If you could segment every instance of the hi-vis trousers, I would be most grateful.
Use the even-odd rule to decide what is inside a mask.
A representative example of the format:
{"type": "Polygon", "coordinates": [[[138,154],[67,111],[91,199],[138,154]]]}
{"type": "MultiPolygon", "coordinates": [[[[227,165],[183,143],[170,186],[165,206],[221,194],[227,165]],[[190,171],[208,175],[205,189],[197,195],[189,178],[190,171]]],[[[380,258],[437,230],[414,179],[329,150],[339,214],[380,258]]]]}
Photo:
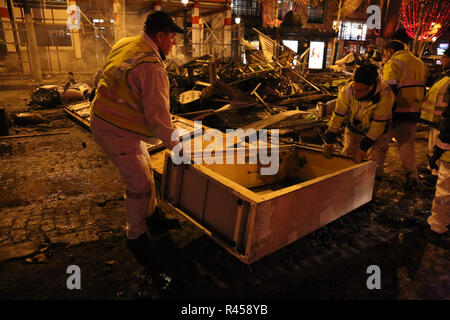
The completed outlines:
{"type": "Polygon", "coordinates": [[[156,205],[155,187],[154,182],[153,173],[151,168],[150,157],[144,143],[138,136],[115,127],[98,118],[91,113],[91,120],[90,124],[92,134],[95,140],[102,148],[119,170],[122,179],[126,185],[126,190],[125,201],[127,220],[127,239],[135,239],[148,230],[145,219],[154,212],[156,205]]]}
{"type": "Polygon", "coordinates": [[[439,166],[438,175],[438,179],[436,185],[436,190],[435,195],[432,206],[431,215],[427,220],[432,230],[438,233],[443,233],[448,231],[448,227],[450,223],[450,163],[442,160],[437,162],[439,166]]]}
{"type": "Polygon", "coordinates": [[[407,174],[408,172],[412,178],[417,178],[417,173],[415,149],[416,123],[408,122],[397,122],[395,125],[390,127],[387,133],[383,134],[377,141],[378,146],[375,151],[376,152],[377,166],[377,175],[382,175],[384,162],[388,151],[390,141],[395,137],[397,144],[398,150],[403,167],[407,174]]]}

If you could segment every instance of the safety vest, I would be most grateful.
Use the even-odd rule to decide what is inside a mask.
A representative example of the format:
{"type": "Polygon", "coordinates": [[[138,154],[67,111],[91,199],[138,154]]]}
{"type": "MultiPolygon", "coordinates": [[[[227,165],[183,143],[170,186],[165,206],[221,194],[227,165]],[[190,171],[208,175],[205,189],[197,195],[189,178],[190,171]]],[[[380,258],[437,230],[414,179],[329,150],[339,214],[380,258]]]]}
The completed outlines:
{"type": "Polygon", "coordinates": [[[444,143],[440,138],[442,131],[445,131],[447,134],[450,130],[450,106],[447,106],[444,110],[442,114],[441,118],[437,126],[437,129],[441,131],[437,137],[435,145],[444,150],[446,151],[441,155],[440,160],[447,161],[445,162],[450,162],[450,142],[449,144],[447,139],[444,143]]]}
{"type": "Polygon", "coordinates": [[[348,129],[357,134],[366,136],[372,140],[376,140],[380,136],[386,131],[389,125],[389,121],[392,116],[392,108],[394,101],[394,95],[390,87],[384,84],[378,79],[377,87],[372,99],[365,101],[359,101],[353,96],[352,87],[353,81],[344,86],[340,91],[336,102],[336,106],[332,116],[328,124],[328,130],[331,132],[338,132],[345,119],[348,129]]]}
{"type": "Polygon", "coordinates": [[[436,146],[444,150],[447,150],[441,155],[440,160],[442,160],[448,162],[450,162],[450,144],[449,144],[442,142],[438,137],[436,140],[436,146]]]}
{"type": "Polygon", "coordinates": [[[449,101],[449,93],[448,88],[450,84],[450,74],[447,74],[435,83],[431,88],[427,96],[425,101],[422,106],[421,119],[432,126],[435,127],[441,118],[443,112],[447,106],[449,101]]]}
{"type": "Polygon", "coordinates": [[[417,121],[419,118],[419,113],[425,95],[426,75],[426,69],[424,63],[413,55],[410,51],[405,49],[395,52],[392,56],[386,63],[383,68],[383,81],[392,87],[396,97],[394,109],[394,113],[417,113],[417,121]]]}
{"type": "Polygon", "coordinates": [[[163,63],[154,51],[141,36],[120,39],[113,47],[111,52],[108,57],[97,87],[95,98],[91,104],[91,110],[96,116],[113,125],[120,128],[152,138],[152,134],[148,125],[138,97],[132,92],[127,81],[127,75],[130,70],[142,63],[160,63],[164,69],[163,63]]]}

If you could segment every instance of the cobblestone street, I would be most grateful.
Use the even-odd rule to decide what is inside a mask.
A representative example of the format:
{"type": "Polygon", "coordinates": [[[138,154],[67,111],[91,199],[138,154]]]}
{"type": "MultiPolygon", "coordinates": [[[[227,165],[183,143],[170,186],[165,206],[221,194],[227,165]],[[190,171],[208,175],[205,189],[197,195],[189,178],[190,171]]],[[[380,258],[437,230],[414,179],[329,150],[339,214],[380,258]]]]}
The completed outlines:
{"type": "MultiPolygon", "coordinates": [[[[403,175],[395,147],[390,149],[386,165],[387,175],[373,201],[269,256],[249,266],[243,264],[192,225],[161,203],[167,217],[179,219],[182,228],[170,231],[170,236],[157,241],[162,253],[154,259],[167,259],[172,282],[166,291],[152,286],[152,282],[125,247],[125,214],[122,184],[117,170],[91,138],[90,133],[74,122],[60,108],[38,111],[47,122],[30,126],[10,127],[10,134],[69,132],[64,134],[0,140],[0,299],[208,299],[263,299],[267,298],[288,299],[450,299],[450,279],[449,240],[434,245],[423,238],[422,233],[427,227],[425,221],[430,211],[434,189],[424,187],[417,193],[406,193],[402,187],[403,175]],[[366,286],[366,267],[373,264],[379,265],[382,271],[382,290],[369,291],[366,286]],[[66,268],[72,264],[79,265],[82,271],[82,290],[68,290],[66,286],[66,268]]],[[[10,112],[24,111],[24,91],[8,92],[3,102],[10,112]]],[[[419,163],[424,164],[426,141],[422,138],[417,140],[419,163]]]]}
{"type": "MultiPolygon", "coordinates": [[[[71,245],[75,245],[81,242],[93,241],[112,233],[123,233],[125,221],[123,210],[111,210],[111,202],[122,202],[122,188],[118,173],[92,140],[89,133],[74,125],[59,112],[58,119],[53,122],[55,126],[69,130],[68,134],[16,139],[2,145],[3,152],[0,160],[1,168],[2,191],[0,197],[1,214],[0,219],[0,262],[12,258],[28,255],[50,244],[61,243],[71,245]]],[[[33,127],[32,132],[40,128],[33,127]]]]}

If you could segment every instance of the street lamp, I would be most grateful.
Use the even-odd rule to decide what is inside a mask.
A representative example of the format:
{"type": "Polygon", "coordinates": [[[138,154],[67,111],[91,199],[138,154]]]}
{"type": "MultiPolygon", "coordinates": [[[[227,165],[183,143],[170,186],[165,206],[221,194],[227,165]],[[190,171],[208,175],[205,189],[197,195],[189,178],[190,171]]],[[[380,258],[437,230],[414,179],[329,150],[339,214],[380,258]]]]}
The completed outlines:
{"type": "Polygon", "coordinates": [[[235,17],[235,22],[236,24],[240,24],[241,20],[241,18],[239,17],[235,17]]]}
{"type": "Polygon", "coordinates": [[[181,2],[185,7],[189,2],[189,0],[181,0],[181,2]]]}

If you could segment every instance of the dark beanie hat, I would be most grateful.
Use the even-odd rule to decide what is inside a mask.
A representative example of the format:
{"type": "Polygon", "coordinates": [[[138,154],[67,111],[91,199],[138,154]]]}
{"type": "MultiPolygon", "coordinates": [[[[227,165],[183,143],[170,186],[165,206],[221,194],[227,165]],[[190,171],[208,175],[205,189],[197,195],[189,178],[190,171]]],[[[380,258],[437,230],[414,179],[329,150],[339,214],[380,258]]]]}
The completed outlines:
{"type": "Polygon", "coordinates": [[[366,64],[356,69],[354,76],[354,81],[356,82],[365,84],[369,86],[369,85],[376,84],[379,76],[377,66],[373,64],[366,64]]]}
{"type": "Polygon", "coordinates": [[[183,33],[185,31],[177,25],[170,14],[164,11],[155,11],[147,16],[144,26],[144,32],[148,34],[156,33],[160,31],[168,33],[169,32],[183,33]]]}

